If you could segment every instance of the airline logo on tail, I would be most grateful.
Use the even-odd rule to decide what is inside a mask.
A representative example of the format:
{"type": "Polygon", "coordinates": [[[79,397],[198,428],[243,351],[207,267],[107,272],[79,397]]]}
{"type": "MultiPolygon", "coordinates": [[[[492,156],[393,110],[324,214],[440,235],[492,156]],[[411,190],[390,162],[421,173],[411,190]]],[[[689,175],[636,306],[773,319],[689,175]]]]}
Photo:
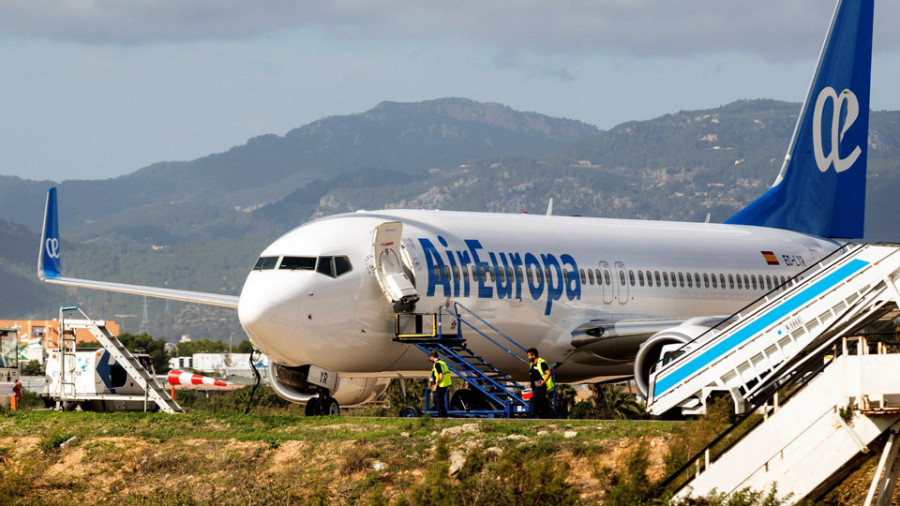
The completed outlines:
{"type": "Polygon", "coordinates": [[[813,129],[814,156],[819,170],[824,173],[833,165],[836,172],[840,173],[852,167],[862,152],[858,144],[847,158],[841,158],[839,151],[840,144],[849,128],[853,125],[859,114],[859,103],[855,94],[850,89],[844,89],[839,96],[831,86],[822,89],[817,98],[814,111],[813,124],[820,126],[813,129]],[[832,113],[830,133],[830,152],[825,156],[823,145],[822,133],[827,125],[823,123],[823,113],[826,103],[830,98],[832,105],[832,113]],[[846,103],[846,115],[841,129],[841,113],[846,103]]]}

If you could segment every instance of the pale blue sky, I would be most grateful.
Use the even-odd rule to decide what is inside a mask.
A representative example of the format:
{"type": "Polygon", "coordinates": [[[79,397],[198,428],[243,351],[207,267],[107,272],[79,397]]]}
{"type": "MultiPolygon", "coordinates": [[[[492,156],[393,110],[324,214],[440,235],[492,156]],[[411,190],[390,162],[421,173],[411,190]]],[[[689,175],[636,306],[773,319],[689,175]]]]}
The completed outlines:
{"type": "MultiPolygon", "coordinates": [[[[452,96],[505,104],[513,108],[581,120],[605,129],[627,120],[647,119],[679,110],[715,107],[744,97],[802,101],[834,6],[829,0],[790,0],[751,2],[732,0],[613,0],[548,2],[541,0],[459,0],[444,3],[399,0],[296,2],[292,0],[0,0],[0,174],[35,179],[95,179],[122,175],[158,161],[189,160],[228,149],[260,134],[282,134],[322,117],[362,112],[385,100],[409,102],[452,96]]],[[[872,109],[900,109],[898,48],[900,35],[890,28],[900,19],[900,2],[877,2],[872,109]]]]}

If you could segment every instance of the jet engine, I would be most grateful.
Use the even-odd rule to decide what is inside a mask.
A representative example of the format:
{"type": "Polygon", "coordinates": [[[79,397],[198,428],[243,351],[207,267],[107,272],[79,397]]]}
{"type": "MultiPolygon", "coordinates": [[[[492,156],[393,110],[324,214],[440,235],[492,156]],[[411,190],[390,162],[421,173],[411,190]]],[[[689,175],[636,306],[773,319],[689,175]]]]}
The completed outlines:
{"type": "Polygon", "coordinates": [[[390,382],[390,378],[351,377],[341,376],[334,372],[326,370],[314,365],[307,365],[296,367],[290,367],[272,363],[269,368],[269,377],[270,383],[277,394],[288,401],[305,404],[311,399],[320,397],[325,391],[342,406],[352,406],[365,403],[384,391],[390,382]]]}
{"type": "Polygon", "coordinates": [[[708,318],[694,318],[674,327],[658,332],[641,344],[634,361],[634,376],[636,384],[642,396],[646,398],[648,394],[650,375],[657,363],[663,359],[664,352],[670,360],[678,356],[669,354],[669,350],[673,351],[705,334],[704,339],[711,338],[718,333],[713,327],[722,321],[723,317],[710,317],[708,318]]]}

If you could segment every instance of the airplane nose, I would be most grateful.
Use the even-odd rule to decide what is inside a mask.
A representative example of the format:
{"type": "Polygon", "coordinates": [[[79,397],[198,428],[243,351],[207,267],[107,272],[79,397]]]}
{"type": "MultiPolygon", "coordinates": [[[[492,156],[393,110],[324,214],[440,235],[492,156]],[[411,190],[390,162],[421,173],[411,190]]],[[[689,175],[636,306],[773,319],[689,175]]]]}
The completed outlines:
{"type": "Polygon", "coordinates": [[[260,350],[274,361],[284,365],[302,365],[297,363],[298,346],[291,346],[291,341],[298,336],[297,319],[301,309],[294,296],[294,292],[275,287],[254,272],[246,281],[239,300],[238,309],[239,320],[245,331],[260,350]]]}

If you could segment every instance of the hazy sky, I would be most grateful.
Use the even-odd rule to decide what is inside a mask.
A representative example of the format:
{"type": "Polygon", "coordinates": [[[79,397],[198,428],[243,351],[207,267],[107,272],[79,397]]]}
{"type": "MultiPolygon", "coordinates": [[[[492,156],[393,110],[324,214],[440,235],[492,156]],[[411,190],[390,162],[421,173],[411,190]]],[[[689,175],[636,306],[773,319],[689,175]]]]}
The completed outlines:
{"type": "MultiPolygon", "coordinates": [[[[679,110],[715,107],[742,98],[772,98],[799,102],[804,98],[834,5],[832,0],[458,0],[439,2],[416,0],[252,0],[0,0],[0,174],[35,179],[97,179],[126,174],[157,161],[190,160],[245,143],[251,137],[268,133],[282,134],[322,117],[362,112],[385,100],[409,102],[453,96],[508,105],[516,109],[581,120],[605,129],[625,121],[647,119],[679,110]]],[[[879,1],[876,6],[872,109],[899,109],[900,33],[893,28],[900,19],[900,1],[879,1]]]]}

